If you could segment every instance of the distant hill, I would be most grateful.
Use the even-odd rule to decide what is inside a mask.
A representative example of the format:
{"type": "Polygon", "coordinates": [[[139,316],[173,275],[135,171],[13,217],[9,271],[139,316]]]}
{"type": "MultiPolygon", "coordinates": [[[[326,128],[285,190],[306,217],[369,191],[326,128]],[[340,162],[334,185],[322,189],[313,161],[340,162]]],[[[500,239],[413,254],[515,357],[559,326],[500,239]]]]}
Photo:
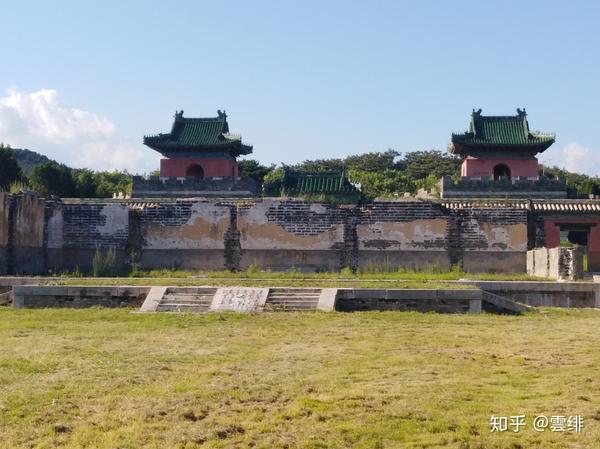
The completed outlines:
{"type": "Polygon", "coordinates": [[[54,161],[43,155],[33,151],[26,149],[11,149],[13,152],[22,171],[25,176],[29,177],[33,171],[34,167],[44,162],[54,162],[54,161]]]}

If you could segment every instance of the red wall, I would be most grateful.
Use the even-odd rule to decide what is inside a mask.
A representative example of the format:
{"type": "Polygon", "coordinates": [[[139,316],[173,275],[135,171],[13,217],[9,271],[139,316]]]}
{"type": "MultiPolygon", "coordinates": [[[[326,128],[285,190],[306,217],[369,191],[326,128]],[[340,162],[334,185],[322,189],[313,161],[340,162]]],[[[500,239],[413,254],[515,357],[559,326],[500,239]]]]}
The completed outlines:
{"type": "Polygon", "coordinates": [[[188,167],[195,165],[199,165],[203,168],[205,177],[232,177],[237,180],[238,172],[236,160],[224,159],[189,159],[161,159],[160,164],[160,177],[185,177],[188,167]]]}
{"type": "Polygon", "coordinates": [[[523,159],[508,159],[496,158],[482,159],[469,156],[462,162],[461,172],[461,176],[476,177],[488,176],[493,179],[493,168],[498,164],[504,164],[508,166],[511,172],[511,179],[521,176],[531,178],[538,179],[538,162],[537,158],[523,159]]]}
{"type": "Polygon", "coordinates": [[[588,270],[593,271],[600,271],[600,219],[544,219],[545,241],[545,246],[549,248],[558,247],[560,244],[560,225],[565,224],[580,223],[592,225],[588,236],[588,270]]]}

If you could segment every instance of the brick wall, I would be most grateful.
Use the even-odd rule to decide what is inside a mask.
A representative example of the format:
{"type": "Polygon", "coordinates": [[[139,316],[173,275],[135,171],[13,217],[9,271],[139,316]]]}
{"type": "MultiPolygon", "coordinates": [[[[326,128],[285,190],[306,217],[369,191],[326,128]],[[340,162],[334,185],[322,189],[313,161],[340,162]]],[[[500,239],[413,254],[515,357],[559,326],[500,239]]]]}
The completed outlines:
{"type": "Polygon", "coordinates": [[[62,208],[63,222],[63,246],[69,248],[96,249],[96,247],[103,248],[120,248],[126,244],[129,230],[128,214],[129,208],[122,204],[64,204],[62,208]]]}
{"type": "Polygon", "coordinates": [[[231,205],[215,202],[191,200],[160,204],[153,207],[144,208],[138,215],[141,235],[141,261],[142,268],[156,268],[160,267],[198,269],[225,269],[225,260],[226,238],[232,219],[231,205]]]}
{"type": "Polygon", "coordinates": [[[45,201],[0,195],[0,271],[3,253],[7,272],[12,260],[22,272],[51,270],[57,272],[76,269],[89,270],[96,249],[116,248],[119,267],[125,270],[134,262],[144,269],[162,268],[201,269],[245,269],[252,264],[275,270],[294,268],[307,271],[338,270],[342,267],[396,269],[400,266],[416,268],[431,266],[446,268],[456,264],[473,271],[524,271],[528,237],[528,213],[525,209],[499,208],[448,209],[437,203],[421,201],[401,201],[379,202],[360,206],[317,204],[294,199],[269,198],[232,201],[197,199],[130,204],[109,201],[105,203],[45,201]],[[16,247],[36,248],[41,254],[36,260],[40,267],[30,267],[14,256],[16,247]],[[11,215],[2,204],[10,204],[11,215]]]}
{"type": "Polygon", "coordinates": [[[339,268],[344,246],[344,225],[347,214],[344,209],[328,205],[311,203],[290,199],[267,199],[255,201],[239,207],[237,219],[237,227],[240,233],[240,245],[241,249],[240,268],[244,269],[252,264],[269,267],[275,270],[294,268],[311,271],[335,270],[339,268]]]}

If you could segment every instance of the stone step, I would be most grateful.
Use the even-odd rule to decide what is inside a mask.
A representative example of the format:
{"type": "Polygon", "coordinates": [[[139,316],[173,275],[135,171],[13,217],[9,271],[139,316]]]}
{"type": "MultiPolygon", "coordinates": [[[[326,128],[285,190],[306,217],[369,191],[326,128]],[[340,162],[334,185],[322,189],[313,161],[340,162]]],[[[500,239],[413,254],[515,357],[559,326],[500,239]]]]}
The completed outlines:
{"type": "Polygon", "coordinates": [[[305,299],[310,300],[318,300],[320,296],[321,295],[296,295],[292,296],[284,295],[269,295],[267,299],[267,301],[279,300],[301,300],[305,299]]]}
{"type": "Polygon", "coordinates": [[[300,293],[305,294],[307,293],[320,294],[320,293],[322,289],[318,288],[319,289],[307,288],[270,288],[270,293],[268,294],[282,294],[280,293],[291,294],[300,293]]]}
{"type": "Polygon", "coordinates": [[[163,296],[163,300],[168,299],[176,298],[180,298],[186,300],[193,300],[208,301],[212,301],[213,297],[212,295],[193,295],[169,294],[163,296]]]}
{"type": "Polygon", "coordinates": [[[201,305],[175,304],[177,303],[169,304],[162,304],[162,303],[158,306],[157,311],[164,312],[169,312],[167,311],[176,312],[206,312],[210,309],[207,306],[201,305]]]}
{"type": "Polygon", "coordinates": [[[164,304],[188,304],[192,306],[197,305],[203,305],[210,306],[212,302],[213,301],[207,300],[203,300],[205,301],[200,300],[181,298],[165,298],[159,303],[164,304]]]}
{"type": "Polygon", "coordinates": [[[318,296],[316,297],[299,296],[295,297],[279,296],[275,297],[268,297],[267,302],[291,301],[303,301],[318,302],[319,298],[318,296]]]}
{"type": "Polygon", "coordinates": [[[530,306],[526,305],[509,299],[503,296],[483,290],[482,293],[482,309],[494,312],[500,311],[501,312],[515,313],[519,314],[534,309],[530,306]]]}
{"type": "Polygon", "coordinates": [[[271,288],[265,305],[266,310],[302,311],[312,310],[316,310],[322,289],[318,288],[271,288]]]}
{"type": "Polygon", "coordinates": [[[289,311],[296,310],[316,310],[316,303],[292,303],[294,304],[286,303],[269,303],[265,305],[265,310],[291,310],[289,311]]]}
{"type": "Polygon", "coordinates": [[[215,295],[217,288],[209,287],[168,287],[165,294],[173,294],[171,293],[180,294],[192,294],[211,295],[215,295]]]}

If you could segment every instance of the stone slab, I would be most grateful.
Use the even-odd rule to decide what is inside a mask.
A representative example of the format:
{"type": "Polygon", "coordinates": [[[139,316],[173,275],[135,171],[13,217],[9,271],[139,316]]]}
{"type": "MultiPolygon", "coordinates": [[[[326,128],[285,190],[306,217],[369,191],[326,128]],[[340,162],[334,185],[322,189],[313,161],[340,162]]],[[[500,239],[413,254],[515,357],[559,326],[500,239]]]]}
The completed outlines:
{"type": "Polygon", "coordinates": [[[269,291],[269,288],[225,287],[223,288],[218,288],[211,305],[210,310],[215,311],[255,312],[262,312],[267,299],[269,291]]]}
{"type": "Polygon", "coordinates": [[[323,288],[320,293],[319,300],[317,306],[317,310],[326,312],[330,312],[334,310],[337,296],[338,289],[334,288],[323,288]]]}
{"type": "Polygon", "coordinates": [[[158,286],[160,287],[152,287],[146,297],[139,311],[142,312],[155,312],[157,309],[163,297],[166,292],[168,287],[158,286]]]}

